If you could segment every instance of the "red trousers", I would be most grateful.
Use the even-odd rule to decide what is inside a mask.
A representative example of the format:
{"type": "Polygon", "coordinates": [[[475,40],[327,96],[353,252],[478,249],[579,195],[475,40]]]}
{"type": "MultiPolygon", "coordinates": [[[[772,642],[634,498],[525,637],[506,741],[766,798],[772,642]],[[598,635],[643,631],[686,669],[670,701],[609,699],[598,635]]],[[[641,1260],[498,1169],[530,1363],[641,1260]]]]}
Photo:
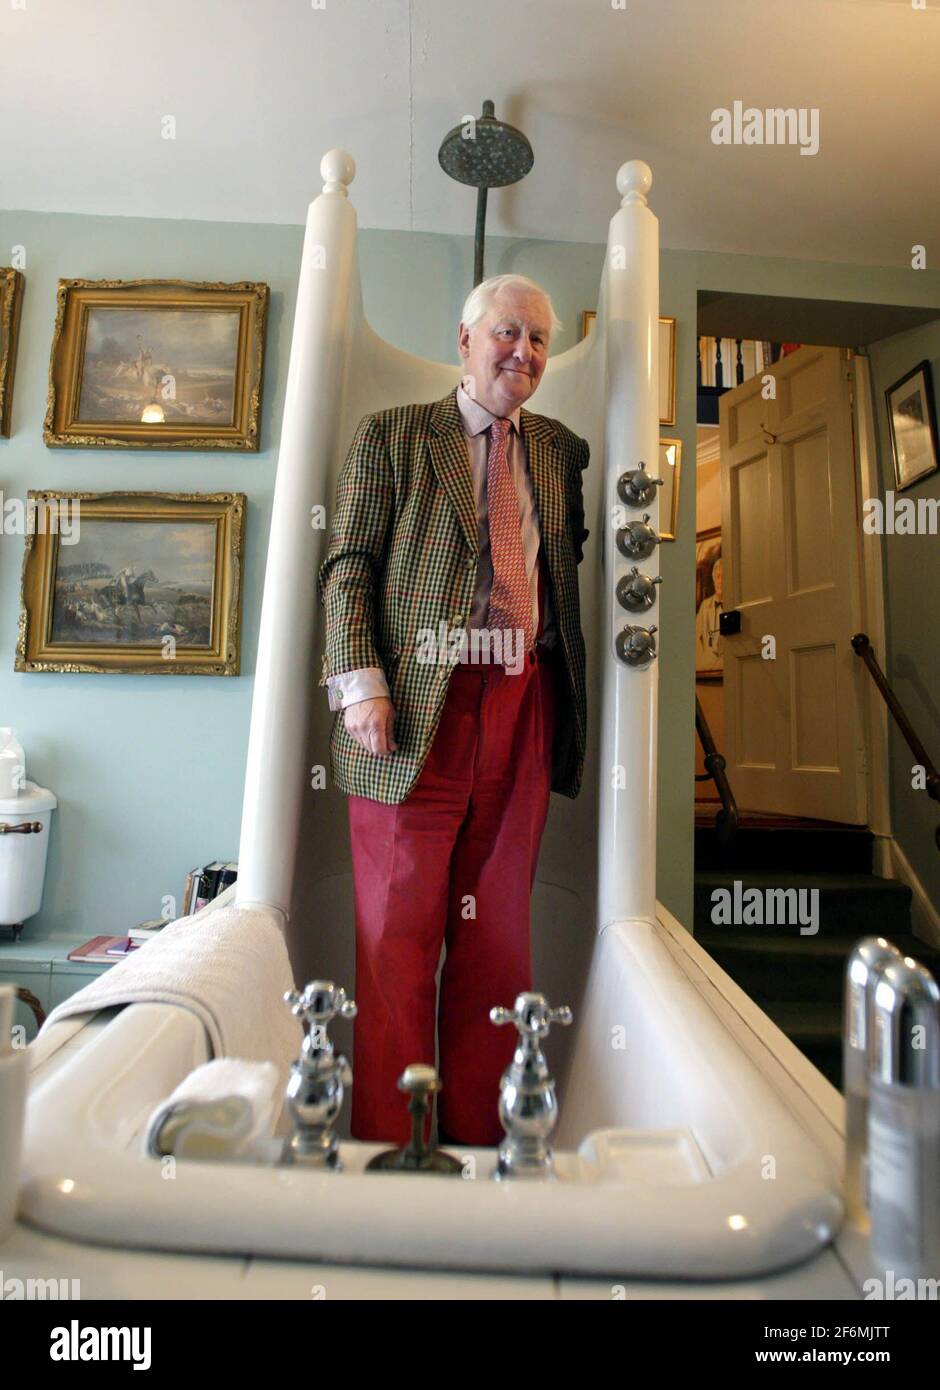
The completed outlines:
{"type": "Polygon", "coordinates": [[[515,675],[496,665],[455,664],[438,728],[417,782],[403,802],[391,805],[348,795],[356,919],[356,976],[351,1133],[355,1139],[405,1144],[411,1132],[408,1098],[395,1084],[407,1064],[435,1060],[435,976],[443,942],[447,946],[440,984],[438,1121],[453,1141],[471,1145],[495,1145],[504,1137],[498,1118],[499,1082],[517,1043],[516,1029],[491,1023],[488,1010],[496,1004],[511,1006],[518,992],[531,989],[530,898],[550,796],[552,746],[563,661],[560,646],[550,653],[538,648],[515,675]]]}

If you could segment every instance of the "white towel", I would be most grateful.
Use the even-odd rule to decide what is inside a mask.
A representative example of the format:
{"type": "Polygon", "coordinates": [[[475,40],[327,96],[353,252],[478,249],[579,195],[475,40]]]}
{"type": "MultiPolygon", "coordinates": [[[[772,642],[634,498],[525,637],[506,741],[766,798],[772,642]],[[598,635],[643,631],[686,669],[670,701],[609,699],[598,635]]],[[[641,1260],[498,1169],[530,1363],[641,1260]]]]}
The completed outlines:
{"type": "Polygon", "coordinates": [[[254,1062],[221,1057],[197,1067],[151,1115],[143,1140],[143,1152],[151,1157],[167,1151],[180,1158],[235,1159],[256,1160],[264,1154],[280,1099],[278,1094],[279,1078],[277,1069],[271,1062],[254,1062]],[[166,1132],[159,1148],[156,1143],[162,1126],[172,1113],[177,1116],[172,1135],[166,1132]]]}
{"type": "Polygon", "coordinates": [[[43,1030],[64,1018],[118,1005],[145,1002],[174,1004],[192,1011],[205,1025],[212,1056],[272,1062],[277,1070],[282,1095],[292,1062],[298,1056],[303,1038],[302,1024],[282,998],[294,985],[287,949],[275,913],[258,908],[209,905],[196,913],[169,923],[157,937],[117,963],[59,1005],[47,1016],[43,1030]]]}

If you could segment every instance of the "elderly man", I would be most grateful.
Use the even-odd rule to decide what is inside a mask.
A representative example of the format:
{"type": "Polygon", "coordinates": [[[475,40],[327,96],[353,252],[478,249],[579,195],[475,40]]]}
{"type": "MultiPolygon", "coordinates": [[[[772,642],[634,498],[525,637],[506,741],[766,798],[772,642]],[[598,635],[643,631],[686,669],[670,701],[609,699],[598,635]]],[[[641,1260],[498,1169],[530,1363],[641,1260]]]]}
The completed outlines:
{"type": "Polygon", "coordinates": [[[481,282],[466,299],[458,330],[458,349],[466,369],[460,385],[441,400],[383,410],[361,419],[340,476],[328,547],[317,581],[327,617],[322,680],[336,711],[329,751],[334,781],[348,796],[356,917],[356,999],[351,1134],[361,1140],[407,1141],[411,1124],[396,1080],[409,1062],[434,1062],[436,969],[446,942],[440,989],[438,1131],[442,1142],[492,1146],[503,1137],[498,1118],[499,1080],[515,1046],[512,1030],[493,1027],[488,1009],[531,987],[530,896],[551,790],[575,798],[580,788],[586,739],[585,649],[580,624],[577,570],[586,536],[581,485],[590,447],[565,425],[522,408],[542,379],[556,318],[548,295],[526,276],[500,275],[481,282]]]}

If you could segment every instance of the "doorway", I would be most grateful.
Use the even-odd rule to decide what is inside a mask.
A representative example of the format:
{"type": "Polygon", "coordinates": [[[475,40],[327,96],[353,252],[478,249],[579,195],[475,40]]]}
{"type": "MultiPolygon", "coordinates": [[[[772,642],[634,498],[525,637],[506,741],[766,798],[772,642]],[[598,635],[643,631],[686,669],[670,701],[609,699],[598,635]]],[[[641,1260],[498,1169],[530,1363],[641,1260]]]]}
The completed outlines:
{"type": "MultiPolygon", "coordinates": [[[[737,808],[732,835],[715,779],[696,783],[694,929],[698,941],[837,1087],[841,1084],[841,1013],[845,960],[855,940],[867,934],[887,934],[898,947],[934,968],[940,959],[912,934],[912,888],[890,871],[887,729],[883,702],[850,642],[855,632],[868,632],[876,655],[883,656],[887,591],[883,580],[881,538],[862,533],[863,501],[883,492],[873,428],[867,344],[937,318],[937,311],[779,300],[715,296],[698,321],[721,339],[700,337],[700,412],[698,420],[696,573],[696,694],[737,808]],[[716,385],[713,370],[720,359],[727,374],[716,385]]],[[[699,744],[696,773],[705,774],[705,760],[699,744]]]]}
{"type": "MultiPolygon", "coordinates": [[[[887,783],[886,745],[871,696],[869,677],[849,644],[855,632],[884,633],[884,596],[877,539],[861,535],[862,502],[877,485],[877,462],[864,457],[868,395],[867,358],[860,361],[855,348],[936,318],[936,309],[702,291],[699,295],[695,609],[696,613],[696,695],[741,811],[770,818],[807,819],[886,830],[880,786],[887,783]]],[[[702,744],[696,740],[696,819],[720,805],[716,784],[706,777],[702,744]]]]}

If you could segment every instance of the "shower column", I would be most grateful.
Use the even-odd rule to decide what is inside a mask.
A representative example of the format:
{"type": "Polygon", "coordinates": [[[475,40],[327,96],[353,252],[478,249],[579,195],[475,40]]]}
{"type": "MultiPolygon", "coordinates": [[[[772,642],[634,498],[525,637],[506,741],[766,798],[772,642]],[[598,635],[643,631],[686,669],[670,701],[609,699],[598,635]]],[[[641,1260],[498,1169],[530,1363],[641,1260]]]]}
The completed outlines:
{"type": "Polygon", "coordinates": [[[606,314],[607,374],[603,547],[602,654],[604,677],[601,712],[598,820],[599,864],[599,930],[616,921],[656,921],[656,805],[658,660],[631,667],[617,651],[616,640],[627,625],[659,628],[659,600],[642,617],[625,609],[615,596],[618,583],[636,564],[641,573],[652,577],[658,573],[658,550],[644,560],[630,560],[617,549],[617,529],[648,514],[650,527],[658,533],[658,487],[651,501],[640,507],[625,506],[618,491],[618,479],[643,463],[650,477],[659,476],[659,222],[646,203],[653,176],[648,165],[636,159],[623,165],[616,176],[622,204],[610,222],[597,325],[606,314]]]}
{"type": "Polygon", "coordinates": [[[285,923],[289,914],[302,800],[308,782],[307,743],[310,702],[319,689],[313,666],[318,567],[326,544],[326,529],[314,529],[315,507],[329,511],[331,462],[336,452],[349,341],[363,321],[356,239],[356,216],[346,192],[355,172],[354,159],[344,151],[335,149],[324,155],[319,169],[325,181],[322,193],[309,205],[296,303],[268,547],[250,725],[235,905],[276,908],[285,923]]]}

